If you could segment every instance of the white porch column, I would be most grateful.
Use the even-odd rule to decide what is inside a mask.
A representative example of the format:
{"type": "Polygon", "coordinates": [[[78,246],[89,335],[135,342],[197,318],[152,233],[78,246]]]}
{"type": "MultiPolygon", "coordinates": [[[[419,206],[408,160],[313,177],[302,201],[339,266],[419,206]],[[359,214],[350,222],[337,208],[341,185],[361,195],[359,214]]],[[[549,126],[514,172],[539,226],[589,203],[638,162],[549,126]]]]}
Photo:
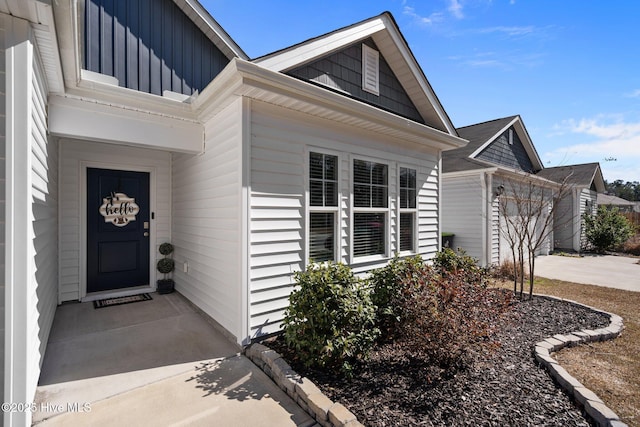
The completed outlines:
{"type": "MultiPolygon", "coordinates": [[[[32,224],[31,195],[30,134],[31,130],[30,111],[33,47],[30,40],[31,32],[29,22],[6,15],[0,15],[0,21],[4,34],[5,54],[5,141],[4,152],[6,172],[5,189],[5,215],[4,232],[5,242],[4,265],[4,403],[33,403],[38,377],[37,364],[35,373],[29,362],[34,357],[28,354],[29,344],[34,332],[29,330],[29,317],[28,303],[34,293],[32,277],[34,250],[32,244],[32,224]]],[[[3,413],[4,426],[31,425],[31,415],[28,410],[3,413]]]]}

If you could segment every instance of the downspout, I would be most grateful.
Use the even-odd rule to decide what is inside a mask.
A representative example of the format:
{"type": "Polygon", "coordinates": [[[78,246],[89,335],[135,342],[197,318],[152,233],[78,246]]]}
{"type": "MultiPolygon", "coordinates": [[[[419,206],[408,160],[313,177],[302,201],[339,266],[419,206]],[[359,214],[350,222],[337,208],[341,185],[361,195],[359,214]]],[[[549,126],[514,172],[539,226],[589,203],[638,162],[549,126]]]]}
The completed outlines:
{"type": "Polygon", "coordinates": [[[437,233],[437,250],[439,253],[442,249],[442,204],[443,206],[442,192],[443,180],[442,175],[443,171],[442,166],[442,151],[439,151],[438,158],[438,210],[437,233]]]}
{"type": "Polygon", "coordinates": [[[488,185],[487,187],[488,175],[486,171],[480,175],[482,192],[481,197],[481,202],[482,208],[481,213],[481,217],[484,222],[484,227],[482,227],[482,234],[481,238],[482,244],[483,249],[481,254],[480,263],[483,267],[487,265],[488,251],[487,253],[488,241],[488,229],[489,219],[488,215],[487,202],[489,198],[488,185]]]}
{"type": "Polygon", "coordinates": [[[493,173],[489,172],[486,172],[486,192],[487,196],[486,203],[487,216],[486,227],[486,233],[487,237],[486,242],[486,266],[492,265],[493,258],[492,260],[493,228],[493,173]]]}

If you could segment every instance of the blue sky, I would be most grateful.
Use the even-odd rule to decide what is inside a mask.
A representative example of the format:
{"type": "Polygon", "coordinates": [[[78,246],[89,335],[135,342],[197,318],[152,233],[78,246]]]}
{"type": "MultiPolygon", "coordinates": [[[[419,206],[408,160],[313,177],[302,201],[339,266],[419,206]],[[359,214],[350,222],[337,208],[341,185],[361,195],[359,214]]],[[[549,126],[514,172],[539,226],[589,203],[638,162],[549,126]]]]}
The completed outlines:
{"type": "Polygon", "coordinates": [[[388,11],[392,13],[402,33],[455,126],[459,127],[520,113],[545,167],[600,161],[606,180],[640,181],[640,1],[567,0],[345,0],[287,1],[201,0],[202,4],[249,56],[254,58],[388,11]]]}

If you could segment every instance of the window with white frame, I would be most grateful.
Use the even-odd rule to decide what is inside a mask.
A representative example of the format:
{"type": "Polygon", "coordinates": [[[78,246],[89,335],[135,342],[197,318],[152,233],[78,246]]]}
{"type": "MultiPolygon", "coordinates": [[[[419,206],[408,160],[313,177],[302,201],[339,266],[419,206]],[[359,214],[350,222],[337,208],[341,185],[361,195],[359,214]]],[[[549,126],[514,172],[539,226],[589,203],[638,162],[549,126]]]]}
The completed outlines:
{"type": "Polygon", "coordinates": [[[401,167],[399,169],[399,224],[399,248],[400,252],[407,251],[415,252],[415,228],[417,212],[417,199],[416,170],[411,168],[401,167]]]}
{"type": "Polygon", "coordinates": [[[336,223],[338,208],[338,158],[334,155],[312,152],[309,155],[309,258],[314,262],[332,261],[336,259],[336,252],[335,247],[336,223]]]}
{"type": "Polygon", "coordinates": [[[358,257],[376,255],[386,255],[387,249],[388,194],[388,165],[364,160],[354,159],[353,164],[353,256],[358,257]]]}

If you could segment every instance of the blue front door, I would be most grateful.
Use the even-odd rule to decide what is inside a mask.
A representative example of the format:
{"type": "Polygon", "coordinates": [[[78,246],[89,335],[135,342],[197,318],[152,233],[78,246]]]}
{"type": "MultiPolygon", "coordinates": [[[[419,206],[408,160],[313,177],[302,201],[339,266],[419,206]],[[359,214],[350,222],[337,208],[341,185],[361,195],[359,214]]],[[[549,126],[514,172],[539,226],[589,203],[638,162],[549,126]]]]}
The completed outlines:
{"type": "Polygon", "coordinates": [[[149,243],[150,239],[149,173],[115,170],[87,168],[87,293],[97,292],[149,285],[149,243]]]}

